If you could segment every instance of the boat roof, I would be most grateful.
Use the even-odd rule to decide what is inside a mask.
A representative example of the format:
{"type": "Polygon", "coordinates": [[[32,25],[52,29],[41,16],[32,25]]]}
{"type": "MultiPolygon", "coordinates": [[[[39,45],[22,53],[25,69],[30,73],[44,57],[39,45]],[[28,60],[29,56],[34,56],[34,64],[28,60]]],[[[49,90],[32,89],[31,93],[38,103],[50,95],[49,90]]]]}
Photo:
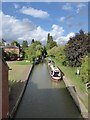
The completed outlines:
{"type": "Polygon", "coordinates": [[[55,67],[52,65],[50,66],[52,70],[57,71],[59,71],[58,67],[55,66],[55,67]]]}

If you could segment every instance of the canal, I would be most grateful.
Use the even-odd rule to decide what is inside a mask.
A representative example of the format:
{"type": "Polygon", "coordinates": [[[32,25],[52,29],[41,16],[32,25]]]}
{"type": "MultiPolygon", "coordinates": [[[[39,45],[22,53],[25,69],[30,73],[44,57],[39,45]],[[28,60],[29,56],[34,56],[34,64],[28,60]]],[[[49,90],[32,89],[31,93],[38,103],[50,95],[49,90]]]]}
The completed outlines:
{"type": "Polygon", "coordinates": [[[48,68],[46,64],[47,63],[41,63],[43,64],[36,65],[33,70],[29,79],[24,95],[22,100],[14,117],[15,118],[81,118],[80,112],[79,111],[73,101],[67,90],[63,81],[61,81],[57,83],[52,81],[50,76],[49,73],[48,68]]]}

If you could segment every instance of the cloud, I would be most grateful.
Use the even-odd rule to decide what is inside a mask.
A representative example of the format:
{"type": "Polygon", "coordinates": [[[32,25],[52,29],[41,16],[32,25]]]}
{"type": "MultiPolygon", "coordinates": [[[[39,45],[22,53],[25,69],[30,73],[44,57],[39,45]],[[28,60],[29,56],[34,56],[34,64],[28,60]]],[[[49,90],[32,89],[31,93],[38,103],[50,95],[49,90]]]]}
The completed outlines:
{"type": "Polygon", "coordinates": [[[19,8],[19,5],[15,3],[14,4],[14,8],[17,9],[19,8]]]}
{"type": "Polygon", "coordinates": [[[60,22],[63,22],[65,19],[65,17],[61,17],[60,20],[60,22]]]}
{"type": "Polygon", "coordinates": [[[28,33],[30,31],[34,30],[36,27],[30,20],[26,19],[21,20],[21,21],[12,16],[6,15],[2,13],[0,13],[0,17],[1,15],[3,20],[2,23],[2,37],[7,40],[8,40],[8,41],[17,39],[18,41],[19,37],[23,36],[23,35],[28,33]]]}
{"type": "Polygon", "coordinates": [[[79,3],[77,6],[76,14],[77,13],[79,13],[82,9],[82,8],[86,6],[84,3],[79,3]]]}
{"type": "Polygon", "coordinates": [[[66,4],[62,6],[62,9],[65,10],[72,10],[73,9],[70,3],[66,3],[66,4]]]}
{"type": "Polygon", "coordinates": [[[69,15],[67,16],[63,17],[65,16],[60,17],[59,21],[61,22],[65,22],[64,21],[66,22],[70,21],[68,22],[72,23],[70,22],[74,19],[74,15],[69,15]],[[65,20],[66,20],[67,21],[65,21],[65,20]]]}
{"type": "Polygon", "coordinates": [[[49,17],[49,14],[45,11],[40,10],[32,8],[33,7],[26,7],[24,5],[20,11],[21,13],[32,16],[36,18],[45,18],[49,17]]]}
{"type": "Polygon", "coordinates": [[[64,34],[64,30],[63,27],[61,27],[57,25],[53,25],[52,28],[52,30],[50,32],[54,39],[58,44],[66,44],[70,37],[74,36],[75,34],[72,32],[66,35],[67,36],[62,35],[64,34]]]}
{"type": "Polygon", "coordinates": [[[53,37],[55,41],[59,44],[64,44],[68,41],[69,37],[70,36],[74,34],[75,33],[69,33],[68,35],[64,36],[64,31],[63,27],[59,26],[60,25],[53,24],[51,29],[50,31],[46,31],[42,28],[40,27],[42,26],[37,26],[31,21],[27,19],[20,20],[15,18],[15,17],[8,15],[3,14],[5,13],[0,12],[0,17],[2,16],[3,21],[2,22],[2,31],[0,28],[0,32],[1,34],[2,32],[2,37],[0,33],[0,37],[1,40],[3,36],[3,40],[4,38],[8,43],[14,40],[16,40],[20,43],[22,43],[23,40],[27,40],[29,44],[30,42],[31,44],[31,40],[33,39],[41,41],[41,43],[45,45],[45,44],[47,40],[47,36],[49,32],[53,37]]]}
{"type": "Polygon", "coordinates": [[[74,15],[68,15],[66,18],[66,19],[71,20],[75,19],[74,18],[74,15]]]}
{"type": "Polygon", "coordinates": [[[64,31],[63,27],[61,27],[57,25],[53,24],[55,25],[52,25],[52,30],[50,32],[52,36],[56,39],[64,33],[64,31]]]}

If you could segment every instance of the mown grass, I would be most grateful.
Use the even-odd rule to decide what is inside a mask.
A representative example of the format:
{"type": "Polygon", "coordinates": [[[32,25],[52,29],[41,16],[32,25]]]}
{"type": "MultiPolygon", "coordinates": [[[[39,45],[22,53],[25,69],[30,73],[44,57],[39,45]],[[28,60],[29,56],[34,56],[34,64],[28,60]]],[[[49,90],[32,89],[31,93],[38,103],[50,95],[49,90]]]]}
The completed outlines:
{"type": "Polygon", "coordinates": [[[8,64],[10,70],[9,70],[8,74],[9,72],[9,78],[8,76],[9,82],[9,87],[12,88],[15,83],[21,80],[24,74],[24,72],[31,63],[27,63],[24,61],[11,61],[6,63],[8,64]]]}
{"type": "Polygon", "coordinates": [[[20,65],[28,65],[32,63],[26,60],[21,60],[23,61],[14,61],[15,64],[20,65]]]}

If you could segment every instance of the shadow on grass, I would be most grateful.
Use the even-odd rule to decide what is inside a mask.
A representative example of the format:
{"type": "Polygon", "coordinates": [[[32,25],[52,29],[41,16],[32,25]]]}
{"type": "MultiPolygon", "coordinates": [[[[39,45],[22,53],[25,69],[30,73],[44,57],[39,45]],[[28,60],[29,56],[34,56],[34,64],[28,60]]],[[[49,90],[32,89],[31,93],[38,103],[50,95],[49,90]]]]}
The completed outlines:
{"type": "Polygon", "coordinates": [[[17,101],[20,95],[26,81],[23,81],[23,83],[20,79],[19,81],[11,81],[10,86],[11,86],[10,89],[9,93],[10,91],[9,98],[9,104],[10,102],[9,106],[10,110],[9,108],[10,114],[17,101]]]}

